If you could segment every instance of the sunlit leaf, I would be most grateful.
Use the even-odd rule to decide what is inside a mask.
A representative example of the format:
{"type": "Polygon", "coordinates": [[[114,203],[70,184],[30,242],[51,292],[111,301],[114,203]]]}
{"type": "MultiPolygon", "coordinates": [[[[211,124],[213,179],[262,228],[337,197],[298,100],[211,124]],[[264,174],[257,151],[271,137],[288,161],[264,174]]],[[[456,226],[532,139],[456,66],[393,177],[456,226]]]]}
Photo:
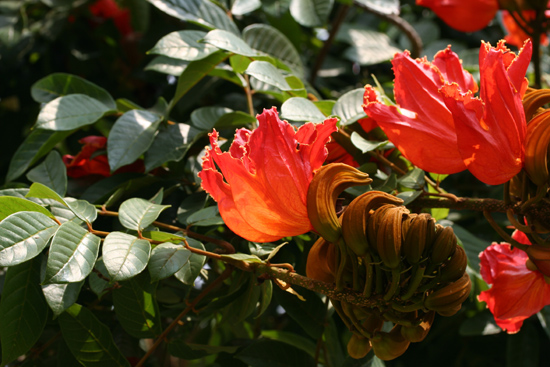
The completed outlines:
{"type": "MultiPolygon", "coordinates": [[[[177,271],[174,275],[178,280],[185,284],[189,285],[193,285],[203,266],[206,261],[206,256],[201,255],[194,253],[192,253],[189,259],[180,270],[177,271]]],[[[189,245],[194,248],[196,248],[205,251],[204,245],[200,242],[194,239],[188,238],[187,240],[189,245]]]]}
{"type": "Polygon", "coordinates": [[[306,27],[310,27],[321,26],[326,20],[331,11],[334,1],[335,0],[292,0],[290,4],[290,10],[291,14],[297,22],[306,27]]]}
{"type": "Polygon", "coordinates": [[[151,246],[148,240],[139,239],[135,236],[119,232],[110,232],[104,240],[102,249],[103,261],[112,281],[119,281],[131,278],[143,271],[147,265],[151,250],[151,246]]]}
{"type": "Polygon", "coordinates": [[[53,312],[54,316],[58,316],[75,303],[79,295],[84,282],[85,281],[79,281],[81,282],[62,284],[52,284],[42,285],[42,291],[48,304],[53,312]]]}
{"type": "Polygon", "coordinates": [[[11,196],[2,196],[0,193],[0,221],[12,214],[23,211],[29,211],[38,212],[43,214],[53,219],[54,215],[45,208],[44,207],[29,200],[18,197],[11,196]]]}
{"type": "Polygon", "coordinates": [[[216,29],[211,31],[204,37],[203,42],[214,46],[220,49],[224,50],[240,55],[249,57],[256,56],[256,54],[252,48],[242,39],[238,36],[233,33],[220,29],[216,29]]]}
{"type": "Polygon", "coordinates": [[[160,205],[154,204],[146,200],[138,198],[132,198],[122,203],[119,210],[119,219],[122,225],[126,228],[139,231],[145,228],[155,221],[163,210],[167,209],[171,205],[160,205]]]}
{"type": "Polygon", "coordinates": [[[348,92],[341,96],[333,107],[332,113],[340,117],[341,119],[341,125],[348,125],[359,120],[367,116],[363,110],[362,106],[363,100],[364,88],[359,88],[348,92]]]}
{"type": "Polygon", "coordinates": [[[164,243],[155,247],[152,251],[148,267],[152,281],[160,280],[168,277],[174,274],[178,271],[188,262],[191,255],[191,252],[183,246],[169,243],[164,243]]]}
{"type": "Polygon", "coordinates": [[[287,82],[284,77],[278,69],[270,63],[265,61],[253,61],[244,72],[263,82],[276,87],[282,90],[290,90],[292,89],[287,82]]]}
{"type": "Polygon", "coordinates": [[[159,40],[155,46],[148,53],[163,55],[175,59],[179,59],[188,61],[199,60],[216,51],[217,48],[206,43],[201,42],[197,42],[206,36],[207,32],[191,30],[185,30],[170,33],[159,40]]]}
{"type": "Polygon", "coordinates": [[[326,118],[321,111],[316,107],[314,103],[309,100],[305,98],[299,97],[292,97],[285,101],[281,107],[281,116],[287,119],[295,121],[299,121],[318,122],[322,121],[326,118]]]}

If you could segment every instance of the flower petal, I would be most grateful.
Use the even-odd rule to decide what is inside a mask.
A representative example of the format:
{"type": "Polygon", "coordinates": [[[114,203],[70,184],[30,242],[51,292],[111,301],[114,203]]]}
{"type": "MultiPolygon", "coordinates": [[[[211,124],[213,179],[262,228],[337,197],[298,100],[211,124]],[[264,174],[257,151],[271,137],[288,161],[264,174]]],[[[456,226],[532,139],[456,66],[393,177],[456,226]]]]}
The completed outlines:
{"type": "Polygon", "coordinates": [[[416,4],[427,7],[434,11],[441,19],[451,27],[462,32],[472,32],[480,30],[487,26],[491,20],[495,17],[496,13],[499,8],[498,0],[478,0],[474,1],[454,0],[416,0],[416,4]]]}

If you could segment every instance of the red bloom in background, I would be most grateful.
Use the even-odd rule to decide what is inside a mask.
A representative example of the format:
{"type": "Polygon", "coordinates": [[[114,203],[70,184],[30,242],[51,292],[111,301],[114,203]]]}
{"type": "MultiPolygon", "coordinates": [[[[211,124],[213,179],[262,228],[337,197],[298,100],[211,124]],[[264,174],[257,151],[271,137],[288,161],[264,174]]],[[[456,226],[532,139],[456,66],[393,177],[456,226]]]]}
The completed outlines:
{"type": "Polygon", "coordinates": [[[456,173],[466,169],[463,159],[457,149],[457,140],[452,116],[450,110],[446,107],[439,89],[448,81],[457,83],[463,90],[477,91],[477,86],[471,75],[463,69],[458,56],[448,48],[435,54],[433,63],[429,63],[425,58],[414,60],[410,58],[408,51],[396,54],[392,62],[395,78],[394,96],[399,108],[395,106],[388,106],[378,101],[375,90],[370,86],[366,86],[363,109],[371,119],[364,120],[369,125],[364,127],[362,120],[358,122],[366,129],[370,129],[374,119],[398,149],[406,158],[425,171],[444,174],[456,173]]]}
{"type": "Polygon", "coordinates": [[[506,47],[504,41],[500,41],[495,48],[486,42],[481,45],[479,58],[480,72],[480,98],[474,98],[471,92],[464,91],[459,85],[447,83],[441,90],[446,105],[452,113],[458,142],[458,149],[468,169],[480,180],[488,184],[495,185],[507,182],[522,169],[524,158],[524,144],[526,132],[526,121],[522,99],[528,85],[525,75],[532,55],[532,42],[527,42],[517,56],[506,47]]]}
{"type": "Polygon", "coordinates": [[[120,8],[115,0],[98,0],[89,6],[89,10],[94,16],[105,19],[112,19],[115,25],[119,31],[121,35],[126,36],[131,34],[134,32],[131,23],[130,10],[127,8],[120,8]]]}
{"type": "MultiPolygon", "coordinates": [[[[498,326],[510,333],[517,333],[521,328],[523,321],[539,311],[545,306],[550,304],[550,285],[546,283],[543,274],[538,271],[529,270],[526,265],[528,257],[525,252],[516,248],[512,249],[510,245],[506,243],[498,244],[494,243],[480,254],[481,264],[481,275],[485,282],[493,285],[489,290],[481,292],[478,299],[485,302],[493,315],[498,326]]],[[[530,245],[525,235],[521,232],[515,231],[512,237],[519,242],[530,245]]]]}
{"type": "MultiPolygon", "coordinates": [[[[513,16],[507,11],[502,11],[502,21],[505,28],[508,33],[505,37],[505,41],[509,44],[520,48],[530,37],[515,20],[513,16]]],[[[521,12],[523,18],[529,22],[530,20],[534,20],[536,16],[536,12],[531,10],[526,10],[521,12]]],[[[548,39],[547,34],[543,33],[540,40],[542,45],[548,45],[548,39]]],[[[530,30],[530,28],[527,24],[523,24],[523,22],[518,15],[517,19],[522,22],[522,26],[530,30]]]]}
{"type": "Polygon", "coordinates": [[[325,145],[328,151],[328,155],[326,159],[326,163],[343,163],[349,165],[353,167],[359,167],[359,165],[354,159],[352,155],[347,152],[342,146],[332,139],[330,142],[325,145]]]}
{"type": "MultiPolygon", "coordinates": [[[[107,138],[100,136],[88,136],[79,140],[80,143],[84,145],[81,150],[76,156],[68,155],[63,156],[63,161],[67,169],[67,176],[74,178],[78,178],[90,175],[100,175],[106,177],[111,176],[110,167],[108,163],[108,158],[105,150],[106,148],[107,138]]],[[[116,171],[116,173],[129,172],[144,172],[145,168],[142,160],[138,160],[132,164],[122,167],[116,171]]]]}
{"type": "Polygon", "coordinates": [[[236,131],[235,138],[228,152],[222,153],[217,142],[218,134],[215,130],[209,135],[212,149],[207,151],[203,161],[203,170],[198,174],[202,181],[202,187],[217,201],[221,216],[228,227],[238,235],[251,241],[262,242],[274,241],[286,236],[293,236],[305,233],[313,229],[308,217],[306,204],[308,188],[315,171],[320,168],[328,155],[325,145],[336,128],[336,119],[327,119],[321,124],[306,123],[297,131],[288,122],[279,120],[276,107],[258,114],[259,127],[253,131],[243,128],[236,131]]]}
{"type": "Polygon", "coordinates": [[[472,32],[480,30],[486,27],[495,16],[499,8],[499,4],[498,0],[416,0],[416,4],[430,8],[439,17],[447,24],[454,29],[464,32],[472,32]]]}

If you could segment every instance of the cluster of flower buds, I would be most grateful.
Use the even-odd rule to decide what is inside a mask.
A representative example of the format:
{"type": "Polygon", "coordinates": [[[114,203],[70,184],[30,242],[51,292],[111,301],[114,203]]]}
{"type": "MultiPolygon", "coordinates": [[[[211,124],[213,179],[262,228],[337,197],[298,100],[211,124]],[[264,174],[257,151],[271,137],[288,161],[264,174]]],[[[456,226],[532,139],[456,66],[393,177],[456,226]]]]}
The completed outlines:
{"type": "Polygon", "coordinates": [[[341,215],[337,216],[334,204],[336,198],[346,187],[368,183],[369,179],[352,167],[336,164],[331,164],[322,168],[315,176],[308,192],[308,209],[312,208],[310,219],[314,227],[322,236],[314,245],[309,253],[306,272],[309,277],[328,282],[335,282],[338,289],[349,288],[369,299],[369,306],[358,306],[344,301],[330,300],[337,312],[353,334],[348,344],[348,353],[355,358],[362,358],[372,349],[377,356],[384,360],[394,359],[404,353],[411,342],[418,342],[424,339],[432,324],[436,312],[443,316],[450,316],[456,313],[470,294],[471,284],[469,277],[466,273],[467,259],[465,252],[458,244],[452,228],[439,225],[429,214],[412,214],[402,205],[403,201],[397,197],[378,191],[370,191],[354,199],[341,215]],[[390,332],[382,331],[384,322],[390,322],[394,325],[390,332]]]}

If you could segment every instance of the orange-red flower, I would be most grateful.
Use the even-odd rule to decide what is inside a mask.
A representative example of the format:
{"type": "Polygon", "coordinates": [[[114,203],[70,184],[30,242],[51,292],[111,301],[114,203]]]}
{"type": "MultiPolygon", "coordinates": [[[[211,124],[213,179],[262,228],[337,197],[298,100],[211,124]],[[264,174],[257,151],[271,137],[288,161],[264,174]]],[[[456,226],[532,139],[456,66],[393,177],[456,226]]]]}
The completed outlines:
{"type": "Polygon", "coordinates": [[[215,130],[209,135],[212,149],[207,151],[203,161],[203,170],[198,174],[202,181],[202,187],[217,201],[221,216],[228,227],[238,235],[251,241],[267,242],[276,240],[286,236],[293,236],[305,233],[311,230],[312,226],[308,218],[306,203],[308,189],[315,171],[320,168],[328,155],[325,145],[336,128],[337,119],[327,119],[321,124],[306,123],[296,131],[288,122],[279,120],[276,107],[257,115],[259,127],[253,131],[242,128],[236,131],[235,138],[228,152],[222,152],[217,143],[218,134],[215,130]]]}
{"type": "Polygon", "coordinates": [[[477,91],[477,86],[471,75],[463,69],[459,57],[449,48],[439,52],[435,56],[433,63],[429,63],[425,58],[413,60],[409,55],[408,51],[396,54],[392,62],[395,75],[394,95],[399,108],[395,106],[388,106],[378,101],[375,90],[370,86],[366,86],[364,101],[364,109],[367,115],[376,121],[388,137],[405,157],[423,170],[436,173],[446,174],[457,173],[467,168],[458,150],[454,123],[450,110],[446,107],[439,89],[448,81],[458,83],[463,90],[477,91]]]}
{"type": "Polygon", "coordinates": [[[115,0],[98,0],[89,6],[90,11],[94,16],[105,19],[112,19],[115,24],[121,35],[127,36],[133,33],[133,29],[131,23],[130,10],[127,8],[120,8],[115,0]]]}
{"type": "MultiPolygon", "coordinates": [[[[539,311],[545,306],[550,304],[550,285],[546,283],[543,274],[538,271],[529,270],[526,265],[529,256],[523,251],[516,248],[512,249],[510,245],[506,243],[498,244],[494,243],[480,254],[481,264],[481,275],[485,282],[493,285],[489,290],[481,292],[478,299],[485,302],[493,315],[497,324],[509,333],[517,333],[521,328],[523,321],[539,311]]],[[[521,232],[515,231],[512,237],[520,243],[529,244],[525,235],[521,232]]]]}
{"type": "Polygon", "coordinates": [[[522,169],[524,158],[524,144],[526,132],[526,121],[522,99],[528,85],[525,75],[532,53],[532,42],[527,42],[517,56],[506,47],[504,41],[500,41],[496,48],[487,43],[482,44],[479,57],[480,71],[480,98],[474,98],[471,92],[465,92],[456,84],[446,84],[441,90],[446,105],[452,113],[454,121],[459,151],[468,169],[480,180],[488,184],[495,185],[507,182],[522,169]]]}
{"type": "Polygon", "coordinates": [[[433,11],[447,24],[454,29],[464,32],[472,32],[480,30],[487,26],[494,17],[499,8],[499,4],[498,0],[416,0],[416,4],[430,8],[433,11]]]}
{"type": "Polygon", "coordinates": [[[393,61],[395,76],[395,98],[401,109],[378,102],[371,86],[366,86],[364,111],[373,118],[407,159],[424,170],[436,173],[447,174],[455,173],[467,168],[480,180],[488,184],[494,185],[506,182],[521,170],[524,158],[524,143],[526,131],[526,121],[521,99],[527,87],[525,75],[532,54],[532,44],[528,41],[517,56],[506,48],[502,40],[495,48],[483,42],[480,51],[480,73],[481,77],[480,98],[472,97],[477,87],[468,73],[462,69],[457,56],[448,49],[437,54],[432,65],[425,60],[411,60],[407,53],[397,54],[393,61]]]}
{"type": "MultiPolygon", "coordinates": [[[[100,136],[88,136],[79,140],[83,146],[81,150],[76,156],[68,155],[63,155],[63,161],[67,169],[67,176],[74,178],[78,178],[90,175],[100,175],[106,177],[111,175],[106,149],[107,138],[100,136]]],[[[145,168],[144,164],[142,160],[138,160],[132,164],[122,167],[116,171],[116,173],[129,172],[144,172],[145,168]]]]}
{"type": "MultiPolygon", "coordinates": [[[[530,36],[524,31],[524,28],[529,29],[531,28],[522,20],[522,18],[528,22],[536,18],[536,11],[530,10],[525,10],[521,12],[521,18],[518,14],[515,19],[510,13],[511,12],[504,10],[506,11],[502,11],[502,22],[508,34],[505,37],[505,41],[509,44],[517,47],[521,47],[530,36]],[[516,21],[516,19],[521,23],[521,27],[516,21]]],[[[542,32],[540,41],[542,45],[548,45],[548,38],[546,34],[542,32]]]]}

